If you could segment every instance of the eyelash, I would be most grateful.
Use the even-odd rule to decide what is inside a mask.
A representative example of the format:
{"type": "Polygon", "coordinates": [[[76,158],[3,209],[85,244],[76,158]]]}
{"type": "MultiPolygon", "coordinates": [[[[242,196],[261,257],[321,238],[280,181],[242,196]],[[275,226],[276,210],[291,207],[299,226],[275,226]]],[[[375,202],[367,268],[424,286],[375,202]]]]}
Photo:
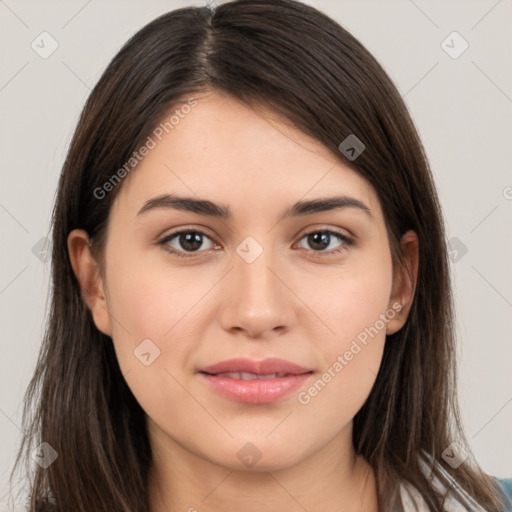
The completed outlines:
{"type": "MultiPolygon", "coordinates": [[[[309,235],[317,233],[325,233],[337,236],[343,243],[339,248],[328,251],[321,251],[309,250],[311,252],[323,255],[334,256],[346,250],[350,246],[354,245],[354,240],[337,231],[328,229],[317,229],[304,233],[299,240],[299,241],[309,235]]],[[[197,251],[188,253],[183,251],[178,251],[169,247],[168,242],[179,235],[187,233],[192,233],[199,234],[208,238],[211,239],[207,234],[200,230],[194,229],[187,229],[175,232],[168,235],[156,243],[163,248],[167,252],[181,258],[188,258],[193,257],[203,251],[197,251]]]]}

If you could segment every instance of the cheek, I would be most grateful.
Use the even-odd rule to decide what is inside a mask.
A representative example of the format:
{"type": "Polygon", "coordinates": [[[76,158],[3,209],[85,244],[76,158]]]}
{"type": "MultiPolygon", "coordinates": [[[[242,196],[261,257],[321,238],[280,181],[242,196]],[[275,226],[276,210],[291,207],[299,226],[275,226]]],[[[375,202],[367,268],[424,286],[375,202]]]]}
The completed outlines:
{"type": "Polygon", "coordinates": [[[336,273],[332,273],[327,277],[320,279],[316,276],[312,279],[314,286],[310,286],[307,294],[308,302],[329,329],[325,330],[326,334],[325,339],[329,346],[338,349],[342,349],[352,340],[379,321],[378,325],[382,329],[380,315],[385,313],[389,306],[392,282],[391,260],[386,252],[374,252],[382,257],[378,258],[370,253],[370,257],[363,256],[353,265],[348,265],[336,273]]]}
{"type": "Polygon", "coordinates": [[[194,315],[193,306],[205,296],[214,283],[213,276],[190,270],[172,268],[163,263],[164,259],[159,257],[154,260],[140,258],[132,261],[112,258],[117,263],[110,268],[109,287],[111,298],[111,310],[134,336],[153,337],[158,340],[171,333],[182,320],[189,317],[190,312],[194,315]]]}
{"type": "Polygon", "coordinates": [[[339,414],[345,415],[344,421],[349,421],[358,411],[368,396],[379,369],[385,344],[387,323],[384,315],[389,314],[389,301],[392,283],[391,260],[384,251],[380,257],[365,261],[361,260],[358,265],[339,272],[335,279],[331,279],[314,288],[308,303],[314,309],[320,312],[320,318],[329,329],[324,329],[326,334],[321,337],[316,336],[319,351],[323,366],[320,370],[319,378],[305,392],[299,402],[305,405],[310,404],[320,412],[331,416],[331,420],[337,424],[340,420],[339,414]],[[343,407],[331,409],[334,403],[343,404],[343,407]]]}
{"type": "Polygon", "coordinates": [[[114,345],[119,362],[124,372],[130,369],[141,371],[141,363],[137,358],[138,348],[144,340],[150,340],[157,348],[152,347],[151,343],[145,342],[151,351],[160,352],[151,367],[170,367],[178,363],[182,364],[187,351],[197,337],[198,324],[205,320],[200,318],[201,309],[198,304],[214,283],[212,279],[191,278],[191,272],[175,272],[161,265],[151,265],[141,262],[112,258],[117,263],[111,266],[108,276],[109,304],[112,320],[114,345]],[[172,358],[168,348],[172,341],[172,358]]]}
{"type": "MultiPolygon", "coordinates": [[[[112,269],[109,278],[109,290],[112,297],[111,307],[112,315],[116,319],[113,323],[113,341],[118,361],[126,381],[137,401],[149,416],[164,421],[168,418],[169,410],[184,410],[190,406],[190,397],[182,387],[185,383],[180,372],[182,368],[187,366],[190,354],[198,339],[197,331],[199,323],[204,322],[204,317],[200,319],[201,308],[193,306],[205,295],[212,284],[190,279],[190,274],[180,278],[177,273],[165,275],[165,268],[141,264],[137,269],[120,262],[112,269]]],[[[176,429],[181,421],[176,420],[176,429]]]]}

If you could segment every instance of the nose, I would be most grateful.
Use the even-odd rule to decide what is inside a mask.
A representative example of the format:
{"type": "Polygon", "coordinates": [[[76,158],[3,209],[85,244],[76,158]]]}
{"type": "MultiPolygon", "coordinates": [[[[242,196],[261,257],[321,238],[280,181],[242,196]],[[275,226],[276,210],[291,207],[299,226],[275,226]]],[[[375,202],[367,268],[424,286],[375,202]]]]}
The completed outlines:
{"type": "Polygon", "coordinates": [[[237,254],[233,254],[233,267],[226,277],[223,284],[220,320],[224,329],[233,333],[242,333],[251,338],[271,338],[284,333],[290,329],[296,317],[294,306],[295,296],[286,283],[287,277],[273,255],[272,250],[266,249],[253,261],[249,263],[237,254]]]}

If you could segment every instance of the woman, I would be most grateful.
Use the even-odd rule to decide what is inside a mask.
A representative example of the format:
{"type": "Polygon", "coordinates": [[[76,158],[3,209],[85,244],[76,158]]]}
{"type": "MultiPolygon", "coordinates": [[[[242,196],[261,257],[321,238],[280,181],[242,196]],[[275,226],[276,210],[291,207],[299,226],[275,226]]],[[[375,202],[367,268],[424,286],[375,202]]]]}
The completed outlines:
{"type": "Polygon", "coordinates": [[[445,235],[439,202],[421,142],[399,93],[375,59],[341,26],[313,8],[292,0],[241,0],[211,8],[185,8],[165,14],[136,33],[113,59],[86,102],[62,172],[53,219],[53,290],[51,316],[36,372],[28,390],[24,420],[28,435],[22,448],[38,462],[31,489],[30,510],[77,511],[280,510],[392,511],[399,510],[506,510],[509,505],[499,482],[484,473],[472,459],[461,427],[455,392],[453,316],[445,235]]]}

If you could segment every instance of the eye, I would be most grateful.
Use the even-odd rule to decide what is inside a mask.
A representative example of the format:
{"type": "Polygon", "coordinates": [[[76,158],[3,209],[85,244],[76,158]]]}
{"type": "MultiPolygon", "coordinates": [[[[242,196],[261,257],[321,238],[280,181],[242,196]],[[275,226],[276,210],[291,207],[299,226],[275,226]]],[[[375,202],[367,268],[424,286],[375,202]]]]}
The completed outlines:
{"type": "Polygon", "coordinates": [[[300,240],[306,239],[307,243],[312,247],[313,252],[318,252],[332,254],[340,253],[348,248],[346,247],[353,245],[354,241],[342,233],[332,230],[318,230],[314,231],[311,231],[305,234],[300,240]],[[331,245],[333,238],[343,242],[338,247],[333,249],[331,245]],[[331,250],[325,250],[331,247],[331,250]]]}
{"type": "MultiPolygon", "coordinates": [[[[161,247],[168,252],[180,257],[192,257],[196,253],[205,252],[200,250],[204,243],[205,239],[210,241],[209,247],[203,248],[205,250],[212,249],[215,245],[210,237],[200,230],[190,229],[171,233],[158,242],[161,247]]],[[[330,255],[337,254],[345,250],[350,246],[354,244],[353,240],[340,232],[324,229],[326,230],[319,230],[311,231],[303,235],[300,240],[305,240],[312,247],[309,251],[330,255]],[[341,243],[336,247],[326,251],[336,239],[341,243]]]]}
{"type": "Polygon", "coordinates": [[[186,257],[188,253],[192,253],[203,252],[199,250],[204,242],[204,238],[210,240],[212,246],[213,244],[210,238],[204,232],[196,230],[184,230],[170,234],[157,243],[164,248],[163,249],[176,255],[179,257],[186,257]],[[170,243],[175,239],[176,239],[175,243],[170,243]]]}

